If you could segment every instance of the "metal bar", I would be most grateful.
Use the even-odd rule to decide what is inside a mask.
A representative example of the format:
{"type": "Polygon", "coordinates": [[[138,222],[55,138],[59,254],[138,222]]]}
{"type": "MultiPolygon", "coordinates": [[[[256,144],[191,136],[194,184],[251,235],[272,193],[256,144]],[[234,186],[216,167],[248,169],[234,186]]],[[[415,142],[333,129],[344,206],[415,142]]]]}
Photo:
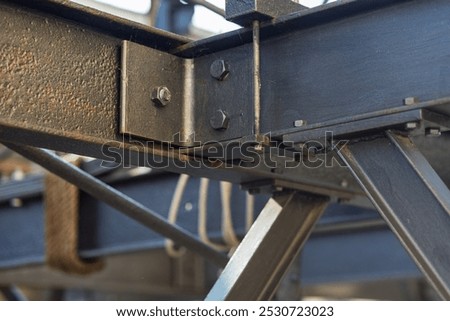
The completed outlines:
{"type": "MultiPolygon", "coordinates": [[[[414,96],[423,101],[431,101],[450,96],[448,65],[439,63],[444,60],[450,48],[448,42],[441,41],[449,31],[446,19],[450,12],[450,2],[441,0],[423,1],[385,0],[375,1],[358,0],[354,1],[339,1],[329,5],[306,10],[261,24],[261,57],[262,99],[261,131],[277,134],[289,129],[293,133],[304,128],[293,128],[294,120],[304,120],[309,126],[317,126],[334,121],[343,121],[348,117],[369,115],[377,111],[385,113],[400,105],[404,98],[414,96]],[[411,27],[412,20],[427,28],[411,27]],[[373,90],[373,83],[378,83],[377,90],[373,90]],[[427,45],[423,51],[423,44],[427,45]]],[[[178,49],[177,54],[187,57],[217,53],[235,47],[240,47],[252,41],[252,28],[248,28],[232,33],[184,45],[178,49]]]]}
{"type": "MultiPolygon", "coordinates": [[[[106,17],[97,20],[97,13],[93,13],[94,29],[88,25],[90,10],[58,1],[9,1],[1,0],[0,8],[0,88],[4,88],[0,97],[0,132],[1,140],[109,160],[121,163],[160,168],[170,171],[238,183],[252,181],[266,177],[281,178],[303,182],[308,191],[312,189],[324,191],[328,195],[347,195],[360,192],[359,187],[346,170],[338,167],[311,170],[302,166],[275,171],[263,161],[260,166],[250,168],[233,164],[224,164],[212,170],[210,161],[187,156],[184,152],[153,141],[145,141],[134,136],[120,134],[120,81],[122,36],[118,34],[111,37],[107,31],[106,17]],[[340,184],[343,178],[350,183],[344,187],[340,184]],[[24,3],[35,11],[19,4],[24,3]],[[311,183],[320,188],[312,188],[311,183]],[[70,16],[71,20],[61,19],[70,16]]],[[[221,137],[234,128],[239,132],[235,137],[253,133],[253,114],[252,95],[236,94],[238,88],[240,93],[253,91],[251,48],[251,44],[230,51],[233,57],[223,56],[224,61],[237,62],[231,64],[231,75],[224,81],[217,81],[210,76],[210,65],[218,57],[200,57],[201,61],[185,61],[186,72],[174,73],[173,78],[178,81],[187,75],[186,83],[196,86],[195,95],[189,96],[190,90],[172,92],[188,102],[193,96],[197,100],[182,110],[159,110],[159,115],[166,112],[171,119],[158,121],[140,117],[150,128],[161,127],[173,121],[173,115],[185,115],[196,122],[189,123],[189,128],[194,128],[196,138],[199,131],[203,132],[205,141],[213,137],[221,137]],[[227,131],[213,130],[210,125],[210,114],[220,104],[240,107],[227,131]],[[248,121],[239,121],[241,112],[248,116],[248,121]]],[[[152,28],[144,32],[158,49],[165,50],[159,43],[173,43],[171,38],[151,38],[152,28]]],[[[141,80],[142,94],[134,92],[134,96],[147,97],[147,93],[152,90],[151,84],[141,80]]],[[[147,116],[156,111],[152,107],[143,105],[147,116]]],[[[135,39],[134,34],[139,32],[137,27],[124,38],[135,39]]],[[[150,63],[137,66],[142,69],[149,65],[158,66],[158,59],[150,63]]],[[[162,75],[151,72],[143,75],[152,74],[156,80],[162,75]]],[[[140,104],[134,105],[133,110],[141,108],[140,104]]],[[[125,25],[122,34],[130,29],[125,25]]]]}
{"type": "MultiPolygon", "coordinates": [[[[319,6],[281,17],[262,23],[263,38],[265,39],[279,35],[282,35],[294,30],[312,28],[322,24],[333,22],[344,17],[350,18],[356,15],[369,13],[375,10],[383,9],[390,6],[407,2],[411,2],[411,0],[380,0],[376,1],[368,0],[347,0],[344,2],[336,2],[332,3],[328,6],[319,6]]],[[[252,27],[239,29],[225,34],[218,35],[208,38],[190,42],[180,46],[171,52],[180,56],[192,58],[217,52],[252,42],[252,27]]],[[[250,23],[255,20],[259,16],[252,15],[250,23]]],[[[228,1],[227,3],[231,4],[234,2],[228,1]]]]}
{"type": "Polygon", "coordinates": [[[105,34],[124,40],[128,40],[142,44],[153,48],[157,48],[161,50],[172,50],[181,45],[191,42],[189,38],[156,28],[147,26],[145,24],[136,22],[126,19],[98,10],[69,1],[61,0],[47,0],[43,1],[25,0],[1,0],[0,4],[4,3],[10,5],[27,7],[34,10],[37,10],[61,17],[68,21],[88,25],[100,31],[105,34]]]}
{"type": "Polygon", "coordinates": [[[339,153],[360,183],[373,203],[389,224],[430,282],[444,299],[450,299],[450,244],[446,241],[450,240],[450,193],[447,187],[408,137],[387,131],[386,136],[345,146],[339,153]]]}
{"type": "MultiPolygon", "coordinates": [[[[350,280],[352,275],[358,275],[357,280],[386,276],[393,278],[405,278],[410,277],[411,266],[417,270],[415,278],[419,272],[410,258],[378,213],[368,209],[340,204],[331,204],[316,225],[310,238],[302,251],[303,261],[308,267],[308,272],[302,273],[303,280],[308,283],[328,281],[350,280]],[[364,247],[375,243],[384,245],[362,251],[364,247]],[[355,251],[364,252],[364,256],[352,257],[355,251]],[[341,262],[343,255],[347,258],[341,262]]],[[[0,269],[7,269],[34,264],[39,265],[44,263],[44,224],[43,204],[40,196],[43,191],[43,179],[40,175],[37,180],[33,176],[17,182],[13,181],[1,184],[0,195],[6,194],[11,198],[20,198],[23,202],[23,207],[15,208],[3,205],[0,215],[0,269]],[[37,186],[32,195],[27,191],[19,192],[25,183],[37,186]]],[[[163,237],[130,219],[116,210],[82,192],[80,207],[80,225],[79,254],[83,259],[103,257],[109,255],[161,248],[164,241],[163,237]]],[[[118,176],[116,171],[101,179],[142,204],[163,215],[167,213],[167,202],[160,202],[160,195],[171,195],[175,188],[178,176],[168,173],[131,177],[132,169],[128,178],[118,176]]],[[[182,203],[189,203],[194,211],[181,207],[178,224],[195,235],[197,231],[197,220],[192,217],[198,207],[199,178],[192,177],[186,189],[182,203]]],[[[211,239],[218,240],[221,236],[221,212],[216,210],[216,205],[220,200],[219,183],[212,183],[210,187],[208,207],[209,218],[208,233],[211,239]]],[[[236,185],[233,194],[233,220],[235,229],[240,238],[244,236],[246,230],[241,215],[245,210],[245,193],[239,192],[236,185]]],[[[255,213],[259,213],[269,198],[265,195],[256,195],[255,200],[255,213]]],[[[102,168],[97,169],[91,164],[82,167],[91,175],[102,168]]],[[[0,278],[0,283],[7,284],[15,282],[0,278]]],[[[10,199],[3,198],[3,204],[10,199]]]]}
{"type": "Polygon", "coordinates": [[[11,301],[27,301],[26,297],[22,294],[24,293],[14,286],[10,286],[8,287],[0,287],[0,294],[3,295],[6,300],[11,301]]]}
{"type": "Polygon", "coordinates": [[[222,9],[207,1],[203,0],[186,0],[187,3],[192,3],[190,4],[198,5],[202,6],[219,15],[223,17],[225,17],[225,10],[222,9]]]}
{"type": "Polygon", "coordinates": [[[328,203],[327,199],[293,193],[292,194],[274,199],[270,199],[230,260],[228,264],[206,298],[206,300],[266,300],[271,298],[285,272],[310,235],[314,225],[325,209],[328,203]]]}
{"type": "MultiPolygon", "coordinates": [[[[422,278],[422,274],[378,213],[371,210],[340,204],[331,204],[316,225],[302,252],[302,284],[310,284],[391,279],[422,278]]],[[[9,269],[34,265],[39,268],[44,262],[43,226],[44,217],[42,200],[38,197],[30,197],[26,191],[22,194],[18,191],[24,182],[35,184],[31,177],[22,181],[5,183],[0,192],[23,200],[23,207],[17,208],[3,206],[0,212],[0,270],[5,270],[0,275],[0,284],[20,284],[24,286],[37,286],[33,281],[39,282],[35,276],[26,281],[21,273],[14,278],[10,278],[9,269]]],[[[85,259],[148,250],[155,251],[163,246],[164,238],[105,204],[82,192],[81,199],[79,254],[85,259]]],[[[175,188],[178,176],[168,173],[156,175],[147,175],[124,179],[112,173],[106,178],[109,184],[158,213],[167,214],[167,203],[159,201],[160,195],[171,194],[175,188]]],[[[215,204],[220,201],[219,184],[212,183],[208,205],[208,211],[211,215],[208,228],[208,235],[215,240],[221,237],[220,223],[221,213],[216,211],[215,204]]],[[[239,236],[244,236],[245,228],[241,215],[245,210],[243,193],[239,193],[237,187],[233,193],[233,216],[234,226],[239,236]]],[[[190,202],[194,210],[197,206],[199,178],[191,177],[182,202],[190,202]]],[[[186,210],[183,205],[177,223],[194,234],[197,230],[197,221],[192,219],[193,212],[186,210]]],[[[255,200],[255,209],[258,214],[268,199],[265,195],[256,195],[255,200]]],[[[99,171],[92,165],[82,167],[91,174],[99,171]]],[[[40,195],[43,191],[42,176],[38,188],[33,195],[40,195]]],[[[216,280],[212,274],[206,283],[213,284],[216,280]]],[[[206,297],[206,292],[195,299],[206,297]]]]}
{"type": "Polygon", "coordinates": [[[260,72],[261,68],[260,35],[260,23],[257,19],[253,23],[253,72],[254,94],[254,135],[260,135],[261,111],[261,77],[260,72]]]}
{"type": "Polygon", "coordinates": [[[84,191],[122,212],[126,215],[151,229],[156,231],[164,236],[202,256],[219,266],[225,266],[228,260],[225,255],[216,251],[199,240],[195,236],[181,228],[170,224],[156,213],[97,179],[69,163],[46,151],[31,147],[22,146],[9,143],[4,144],[11,149],[71,183],[77,186],[84,191]]]}

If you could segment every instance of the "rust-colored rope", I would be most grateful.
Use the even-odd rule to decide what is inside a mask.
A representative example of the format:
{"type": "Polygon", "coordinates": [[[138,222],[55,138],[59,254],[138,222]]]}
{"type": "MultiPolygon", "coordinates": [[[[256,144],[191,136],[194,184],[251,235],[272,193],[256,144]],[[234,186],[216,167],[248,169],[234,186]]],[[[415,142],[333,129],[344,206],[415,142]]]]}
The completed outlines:
{"type": "MultiPolygon", "coordinates": [[[[86,275],[101,270],[103,266],[102,261],[96,261],[88,262],[80,258],[78,254],[79,220],[79,189],[56,175],[50,173],[46,176],[45,183],[45,220],[46,260],[48,265],[52,268],[60,270],[67,273],[86,275]]],[[[72,163],[77,166],[81,165],[81,160],[79,159],[72,163]]]]}

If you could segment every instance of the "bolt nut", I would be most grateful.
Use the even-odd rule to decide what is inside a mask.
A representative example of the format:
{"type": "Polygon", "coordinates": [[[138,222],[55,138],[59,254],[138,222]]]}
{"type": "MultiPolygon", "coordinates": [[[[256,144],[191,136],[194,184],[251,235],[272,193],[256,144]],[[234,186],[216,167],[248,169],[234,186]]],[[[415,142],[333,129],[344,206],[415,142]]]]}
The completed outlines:
{"type": "Polygon", "coordinates": [[[425,133],[426,136],[433,137],[437,137],[441,135],[441,131],[440,128],[426,128],[425,133]]]}
{"type": "Polygon", "coordinates": [[[306,121],[304,120],[296,120],[294,123],[294,127],[302,127],[306,125],[306,121]]]}
{"type": "Polygon", "coordinates": [[[163,107],[170,103],[172,96],[170,91],[167,87],[163,86],[158,86],[160,87],[155,87],[152,91],[151,99],[154,104],[159,107],[163,107]]]}
{"type": "Polygon", "coordinates": [[[254,146],[254,148],[255,152],[256,152],[260,154],[262,154],[264,151],[264,146],[262,144],[258,144],[254,146]]]}
{"type": "Polygon", "coordinates": [[[228,116],[223,110],[219,109],[220,110],[215,111],[213,115],[210,119],[210,124],[213,129],[218,130],[223,130],[227,129],[229,124],[229,120],[230,120],[228,116]]]}
{"type": "Polygon", "coordinates": [[[403,104],[406,106],[414,105],[418,103],[419,103],[419,99],[416,97],[408,97],[403,100],[403,104]]]}
{"type": "Polygon", "coordinates": [[[409,122],[405,124],[405,130],[413,130],[418,128],[419,126],[420,125],[416,122],[409,122]]]}
{"type": "Polygon", "coordinates": [[[228,65],[224,60],[220,59],[221,60],[216,60],[211,64],[210,69],[210,73],[212,77],[220,81],[223,81],[229,74],[230,73],[228,65]]]}

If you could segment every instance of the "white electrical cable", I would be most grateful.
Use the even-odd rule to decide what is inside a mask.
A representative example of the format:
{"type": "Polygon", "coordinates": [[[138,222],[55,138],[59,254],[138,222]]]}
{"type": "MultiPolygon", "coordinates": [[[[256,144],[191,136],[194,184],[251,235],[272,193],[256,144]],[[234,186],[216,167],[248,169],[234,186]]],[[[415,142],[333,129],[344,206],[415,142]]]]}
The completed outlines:
{"type": "Polygon", "coordinates": [[[198,231],[200,239],[206,244],[210,246],[219,251],[225,251],[229,249],[225,246],[214,243],[210,240],[207,234],[207,203],[208,195],[209,179],[205,178],[201,178],[199,192],[199,210],[198,227],[198,231]]]}
{"type": "Polygon", "coordinates": [[[233,227],[232,216],[231,204],[232,188],[232,184],[228,182],[223,182],[223,180],[220,184],[221,195],[222,209],[222,232],[225,243],[231,248],[237,247],[240,243],[236,235],[233,227]]]}
{"type": "Polygon", "coordinates": [[[255,199],[254,195],[253,195],[248,192],[246,192],[246,229],[247,233],[248,231],[253,224],[254,222],[254,207],[255,199]]]}
{"type": "MultiPolygon", "coordinates": [[[[189,176],[185,174],[181,174],[179,178],[172,198],[168,216],[168,220],[170,223],[175,225],[177,220],[178,215],[181,203],[182,197],[189,179],[189,176]]],[[[174,257],[176,258],[182,256],[185,252],[185,248],[183,247],[176,249],[173,241],[169,239],[166,239],[165,244],[165,248],[167,253],[170,257],[174,257]]]]}
{"type": "MultiPolygon", "coordinates": [[[[224,251],[235,248],[239,245],[239,241],[235,233],[232,220],[231,200],[232,192],[232,184],[227,182],[221,182],[220,185],[222,208],[222,233],[226,246],[212,242],[208,237],[207,228],[207,203],[208,197],[209,179],[205,178],[201,178],[199,192],[199,206],[198,229],[199,237],[203,242],[219,251],[224,251]]],[[[180,208],[183,195],[189,179],[188,175],[182,174],[180,176],[172,198],[167,220],[172,224],[176,224],[180,208]]],[[[176,249],[174,243],[171,239],[166,239],[165,244],[165,248],[168,255],[176,258],[182,256],[185,252],[185,248],[176,249]]],[[[247,228],[252,224],[253,218],[253,197],[247,196],[246,220],[247,228]]]]}

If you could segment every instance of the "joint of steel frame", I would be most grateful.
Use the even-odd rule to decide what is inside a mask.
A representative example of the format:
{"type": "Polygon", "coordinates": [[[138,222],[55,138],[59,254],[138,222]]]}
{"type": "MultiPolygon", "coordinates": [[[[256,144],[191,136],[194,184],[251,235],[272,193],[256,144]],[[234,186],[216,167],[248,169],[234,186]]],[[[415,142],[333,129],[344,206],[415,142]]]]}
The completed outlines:
{"type": "Polygon", "coordinates": [[[226,0],[226,19],[243,26],[250,26],[254,20],[261,21],[269,20],[305,9],[305,7],[291,0],[226,0]]]}
{"type": "Polygon", "coordinates": [[[252,56],[247,53],[251,50],[251,44],[235,49],[227,50],[217,54],[199,57],[192,59],[179,57],[128,41],[122,42],[121,92],[121,111],[120,132],[126,135],[186,147],[202,146],[208,143],[223,142],[242,138],[253,134],[254,115],[251,108],[254,96],[247,94],[253,91],[252,75],[251,71],[253,67],[252,56]]]}

